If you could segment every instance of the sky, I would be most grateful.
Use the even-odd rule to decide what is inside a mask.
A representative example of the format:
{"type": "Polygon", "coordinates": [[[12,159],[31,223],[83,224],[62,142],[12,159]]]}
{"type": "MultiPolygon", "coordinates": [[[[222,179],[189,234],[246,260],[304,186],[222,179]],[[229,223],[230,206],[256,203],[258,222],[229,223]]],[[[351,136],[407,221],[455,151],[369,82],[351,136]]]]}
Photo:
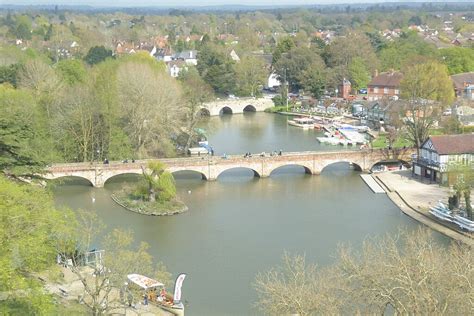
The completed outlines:
{"type": "Polygon", "coordinates": [[[451,2],[453,1],[431,0],[402,0],[329,0],[173,0],[100,0],[0,0],[0,4],[14,4],[21,5],[42,4],[73,5],[88,5],[104,7],[127,7],[150,6],[165,6],[169,7],[190,6],[223,5],[233,4],[246,5],[301,5],[320,4],[355,3],[372,3],[395,2],[451,2]]]}

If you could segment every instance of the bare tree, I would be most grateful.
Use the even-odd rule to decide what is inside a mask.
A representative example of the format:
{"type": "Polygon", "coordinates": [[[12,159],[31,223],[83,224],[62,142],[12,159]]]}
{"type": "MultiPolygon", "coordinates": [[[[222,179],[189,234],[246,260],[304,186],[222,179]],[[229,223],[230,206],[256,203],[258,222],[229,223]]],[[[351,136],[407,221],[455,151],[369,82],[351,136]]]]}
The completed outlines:
{"type": "Polygon", "coordinates": [[[146,64],[133,62],[129,62],[120,66],[117,76],[118,80],[118,86],[119,100],[122,110],[122,119],[124,123],[124,129],[129,136],[136,152],[142,157],[163,155],[172,152],[171,136],[178,133],[181,125],[180,116],[182,109],[180,105],[181,93],[178,83],[163,72],[157,71],[146,64]]]}
{"type": "Polygon", "coordinates": [[[257,276],[255,285],[259,296],[258,307],[268,314],[282,314],[297,313],[301,315],[330,314],[383,314],[389,311],[399,314],[471,314],[474,307],[474,267],[473,263],[474,253],[468,246],[453,243],[448,247],[436,243],[427,229],[420,229],[414,232],[401,231],[398,235],[369,240],[363,243],[361,251],[357,252],[346,246],[340,247],[336,263],[330,267],[319,269],[314,265],[304,263],[304,257],[299,256],[291,257],[285,255],[282,266],[257,276]]]}

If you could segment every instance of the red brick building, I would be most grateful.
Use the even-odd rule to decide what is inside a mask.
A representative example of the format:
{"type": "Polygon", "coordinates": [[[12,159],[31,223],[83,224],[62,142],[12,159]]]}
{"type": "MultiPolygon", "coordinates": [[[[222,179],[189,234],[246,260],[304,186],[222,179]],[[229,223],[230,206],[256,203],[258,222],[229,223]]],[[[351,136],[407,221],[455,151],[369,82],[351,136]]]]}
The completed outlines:
{"type": "Polygon", "coordinates": [[[403,77],[402,73],[395,71],[391,71],[375,75],[372,80],[368,85],[368,100],[372,101],[390,97],[394,98],[398,98],[400,95],[400,83],[403,77]]]}
{"type": "Polygon", "coordinates": [[[348,99],[350,94],[351,94],[351,85],[350,81],[344,78],[342,82],[338,87],[338,97],[345,98],[343,99],[348,99]]]}

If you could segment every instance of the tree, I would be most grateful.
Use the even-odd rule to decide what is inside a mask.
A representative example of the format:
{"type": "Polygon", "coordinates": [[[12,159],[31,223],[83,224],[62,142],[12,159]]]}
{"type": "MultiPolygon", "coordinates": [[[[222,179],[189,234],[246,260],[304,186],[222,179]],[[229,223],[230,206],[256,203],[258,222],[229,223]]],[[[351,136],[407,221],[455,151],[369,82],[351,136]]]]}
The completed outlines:
{"type": "Polygon", "coordinates": [[[18,63],[14,64],[11,64],[7,66],[0,66],[0,84],[7,83],[11,84],[12,86],[16,88],[18,83],[19,72],[20,72],[22,66],[18,63]]]}
{"type": "Polygon", "coordinates": [[[183,94],[185,103],[184,111],[184,121],[186,124],[186,129],[187,139],[184,147],[184,151],[186,154],[192,143],[196,138],[196,128],[202,117],[202,110],[204,102],[212,100],[213,94],[212,88],[199,76],[199,74],[195,68],[190,68],[186,71],[181,71],[178,78],[182,83],[183,94]]]}
{"type": "Polygon", "coordinates": [[[458,47],[450,47],[450,48],[439,49],[439,54],[448,68],[449,75],[455,74],[474,71],[474,49],[470,48],[458,47]]]}
{"type": "Polygon", "coordinates": [[[407,116],[405,119],[405,123],[410,140],[416,145],[418,152],[421,145],[428,137],[429,130],[440,115],[444,106],[451,103],[454,99],[454,92],[452,87],[452,83],[447,73],[447,67],[435,61],[421,61],[414,60],[413,64],[407,66],[404,71],[404,76],[400,84],[401,95],[407,101],[403,110],[407,116]]]}
{"type": "Polygon", "coordinates": [[[310,92],[314,98],[319,99],[324,93],[326,85],[326,70],[323,63],[313,62],[307,69],[302,72],[301,79],[303,87],[305,90],[310,92]]]}
{"type": "Polygon", "coordinates": [[[0,291],[2,295],[0,302],[0,309],[3,314],[56,314],[53,298],[45,292],[41,284],[33,274],[50,268],[55,265],[56,257],[55,246],[58,233],[65,230],[73,216],[72,212],[65,210],[59,210],[55,209],[52,197],[44,190],[36,186],[15,183],[0,175],[0,213],[2,217],[0,224],[0,291]]]}
{"type": "Polygon", "coordinates": [[[95,47],[91,47],[84,59],[89,65],[94,65],[104,61],[105,60],[112,57],[112,51],[107,49],[103,46],[93,46],[95,47]]]}
{"type": "Polygon", "coordinates": [[[394,236],[387,235],[383,238],[367,240],[363,243],[361,251],[355,251],[346,245],[339,248],[336,262],[331,266],[320,268],[313,264],[306,263],[303,256],[290,256],[285,254],[282,265],[257,275],[255,285],[258,295],[258,305],[261,310],[270,314],[291,314],[308,315],[331,314],[383,314],[389,312],[397,314],[411,313],[422,314],[469,314],[473,306],[471,285],[474,280],[474,267],[468,263],[474,259],[474,251],[465,245],[453,243],[447,248],[436,243],[428,230],[419,229],[413,232],[402,231],[394,236]]]}
{"type": "Polygon", "coordinates": [[[237,85],[238,91],[240,95],[253,97],[257,95],[258,89],[259,87],[263,86],[266,80],[267,74],[263,60],[257,57],[251,56],[244,56],[236,66],[235,68],[237,85]]]}
{"type": "Polygon", "coordinates": [[[165,170],[166,166],[162,163],[158,161],[148,162],[147,168],[148,170],[142,167],[142,172],[143,178],[146,184],[146,194],[145,199],[150,202],[163,201],[168,201],[172,199],[176,196],[176,190],[174,182],[174,179],[171,174],[165,170]]]}
{"type": "Polygon", "coordinates": [[[347,34],[345,37],[340,37],[326,47],[326,61],[329,67],[334,67],[341,66],[348,68],[356,57],[360,58],[369,69],[370,72],[376,69],[378,64],[378,59],[367,36],[363,34],[356,33],[347,34]]]}
{"type": "Polygon", "coordinates": [[[49,149],[44,145],[39,138],[41,131],[38,125],[34,99],[28,92],[17,90],[7,86],[2,85],[0,88],[0,111],[2,114],[0,117],[0,171],[10,176],[17,177],[31,177],[40,172],[45,165],[44,157],[43,153],[49,149]]]}
{"type": "Polygon", "coordinates": [[[225,94],[234,92],[236,87],[234,64],[229,55],[225,53],[225,49],[215,45],[209,44],[203,46],[200,52],[197,68],[202,78],[213,88],[216,93],[225,94]]]}
{"type": "Polygon", "coordinates": [[[71,85],[78,83],[84,83],[86,79],[87,75],[86,69],[82,61],[75,59],[65,59],[67,60],[62,60],[57,63],[56,68],[58,70],[59,74],[65,82],[71,85]]]}
{"type": "Polygon", "coordinates": [[[317,72],[324,68],[324,62],[318,54],[309,48],[300,47],[300,48],[297,47],[292,49],[285,55],[279,59],[279,60],[274,66],[275,71],[278,75],[281,81],[287,81],[292,91],[293,90],[298,90],[304,87],[309,82],[304,82],[305,77],[307,79],[311,77],[308,73],[314,70],[317,72]]]}
{"type": "Polygon", "coordinates": [[[146,64],[132,61],[120,65],[117,74],[117,80],[118,98],[120,106],[122,128],[129,137],[135,154],[139,157],[153,157],[174,155],[175,147],[172,142],[172,138],[179,133],[181,124],[180,120],[182,111],[180,104],[181,94],[178,82],[158,68],[153,68],[146,64]]]}
{"type": "Polygon", "coordinates": [[[280,42],[279,41],[273,52],[272,56],[272,64],[274,65],[277,63],[284,53],[286,53],[295,47],[295,43],[293,41],[290,37],[285,37],[287,38],[283,38],[280,42]]]}
{"type": "Polygon", "coordinates": [[[349,71],[351,84],[353,89],[358,90],[362,88],[366,88],[370,80],[370,74],[368,68],[365,63],[363,59],[359,57],[355,57],[351,62],[349,66],[349,71]]]}
{"type": "Polygon", "coordinates": [[[100,315],[121,312],[129,306],[120,300],[120,291],[124,290],[124,284],[127,280],[127,275],[132,272],[159,278],[162,283],[167,284],[170,280],[170,274],[166,271],[166,267],[160,262],[153,269],[153,258],[148,252],[149,246],[145,242],[135,245],[132,232],[115,229],[102,238],[103,252],[100,260],[85,265],[84,259],[91,247],[91,242],[97,239],[104,228],[103,223],[98,219],[96,214],[86,211],[78,211],[77,220],[72,220],[69,229],[60,235],[63,242],[57,244],[58,254],[64,259],[71,259],[73,264],[69,268],[79,279],[84,289],[80,301],[88,307],[93,315],[100,315]],[[72,243],[76,246],[74,253],[70,252],[71,247],[63,245],[72,243]]]}

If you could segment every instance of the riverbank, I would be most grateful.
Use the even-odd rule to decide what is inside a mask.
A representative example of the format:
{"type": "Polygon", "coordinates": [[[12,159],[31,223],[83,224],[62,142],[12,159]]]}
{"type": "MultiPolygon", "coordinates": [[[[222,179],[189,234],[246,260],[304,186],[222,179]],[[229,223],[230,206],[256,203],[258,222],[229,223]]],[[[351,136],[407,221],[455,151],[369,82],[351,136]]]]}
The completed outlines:
{"type": "Polygon", "coordinates": [[[127,210],[132,212],[144,215],[157,216],[167,216],[180,214],[185,212],[189,209],[184,203],[178,200],[175,200],[163,202],[156,202],[154,203],[135,200],[132,200],[126,197],[125,193],[118,193],[114,194],[111,194],[111,197],[114,202],[127,210]]]}
{"type": "Polygon", "coordinates": [[[371,176],[387,191],[387,196],[400,208],[402,212],[423,224],[453,239],[474,247],[474,235],[459,229],[457,225],[439,220],[429,213],[429,207],[435,205],[439,200],[446,202],[449,195],[449,188],[443,187],[433,183],[432,184],[420,182],[419,179],[411,177],[411,170],[405,170],[403,171],[389,172],[374,174],[371,176]]]}

